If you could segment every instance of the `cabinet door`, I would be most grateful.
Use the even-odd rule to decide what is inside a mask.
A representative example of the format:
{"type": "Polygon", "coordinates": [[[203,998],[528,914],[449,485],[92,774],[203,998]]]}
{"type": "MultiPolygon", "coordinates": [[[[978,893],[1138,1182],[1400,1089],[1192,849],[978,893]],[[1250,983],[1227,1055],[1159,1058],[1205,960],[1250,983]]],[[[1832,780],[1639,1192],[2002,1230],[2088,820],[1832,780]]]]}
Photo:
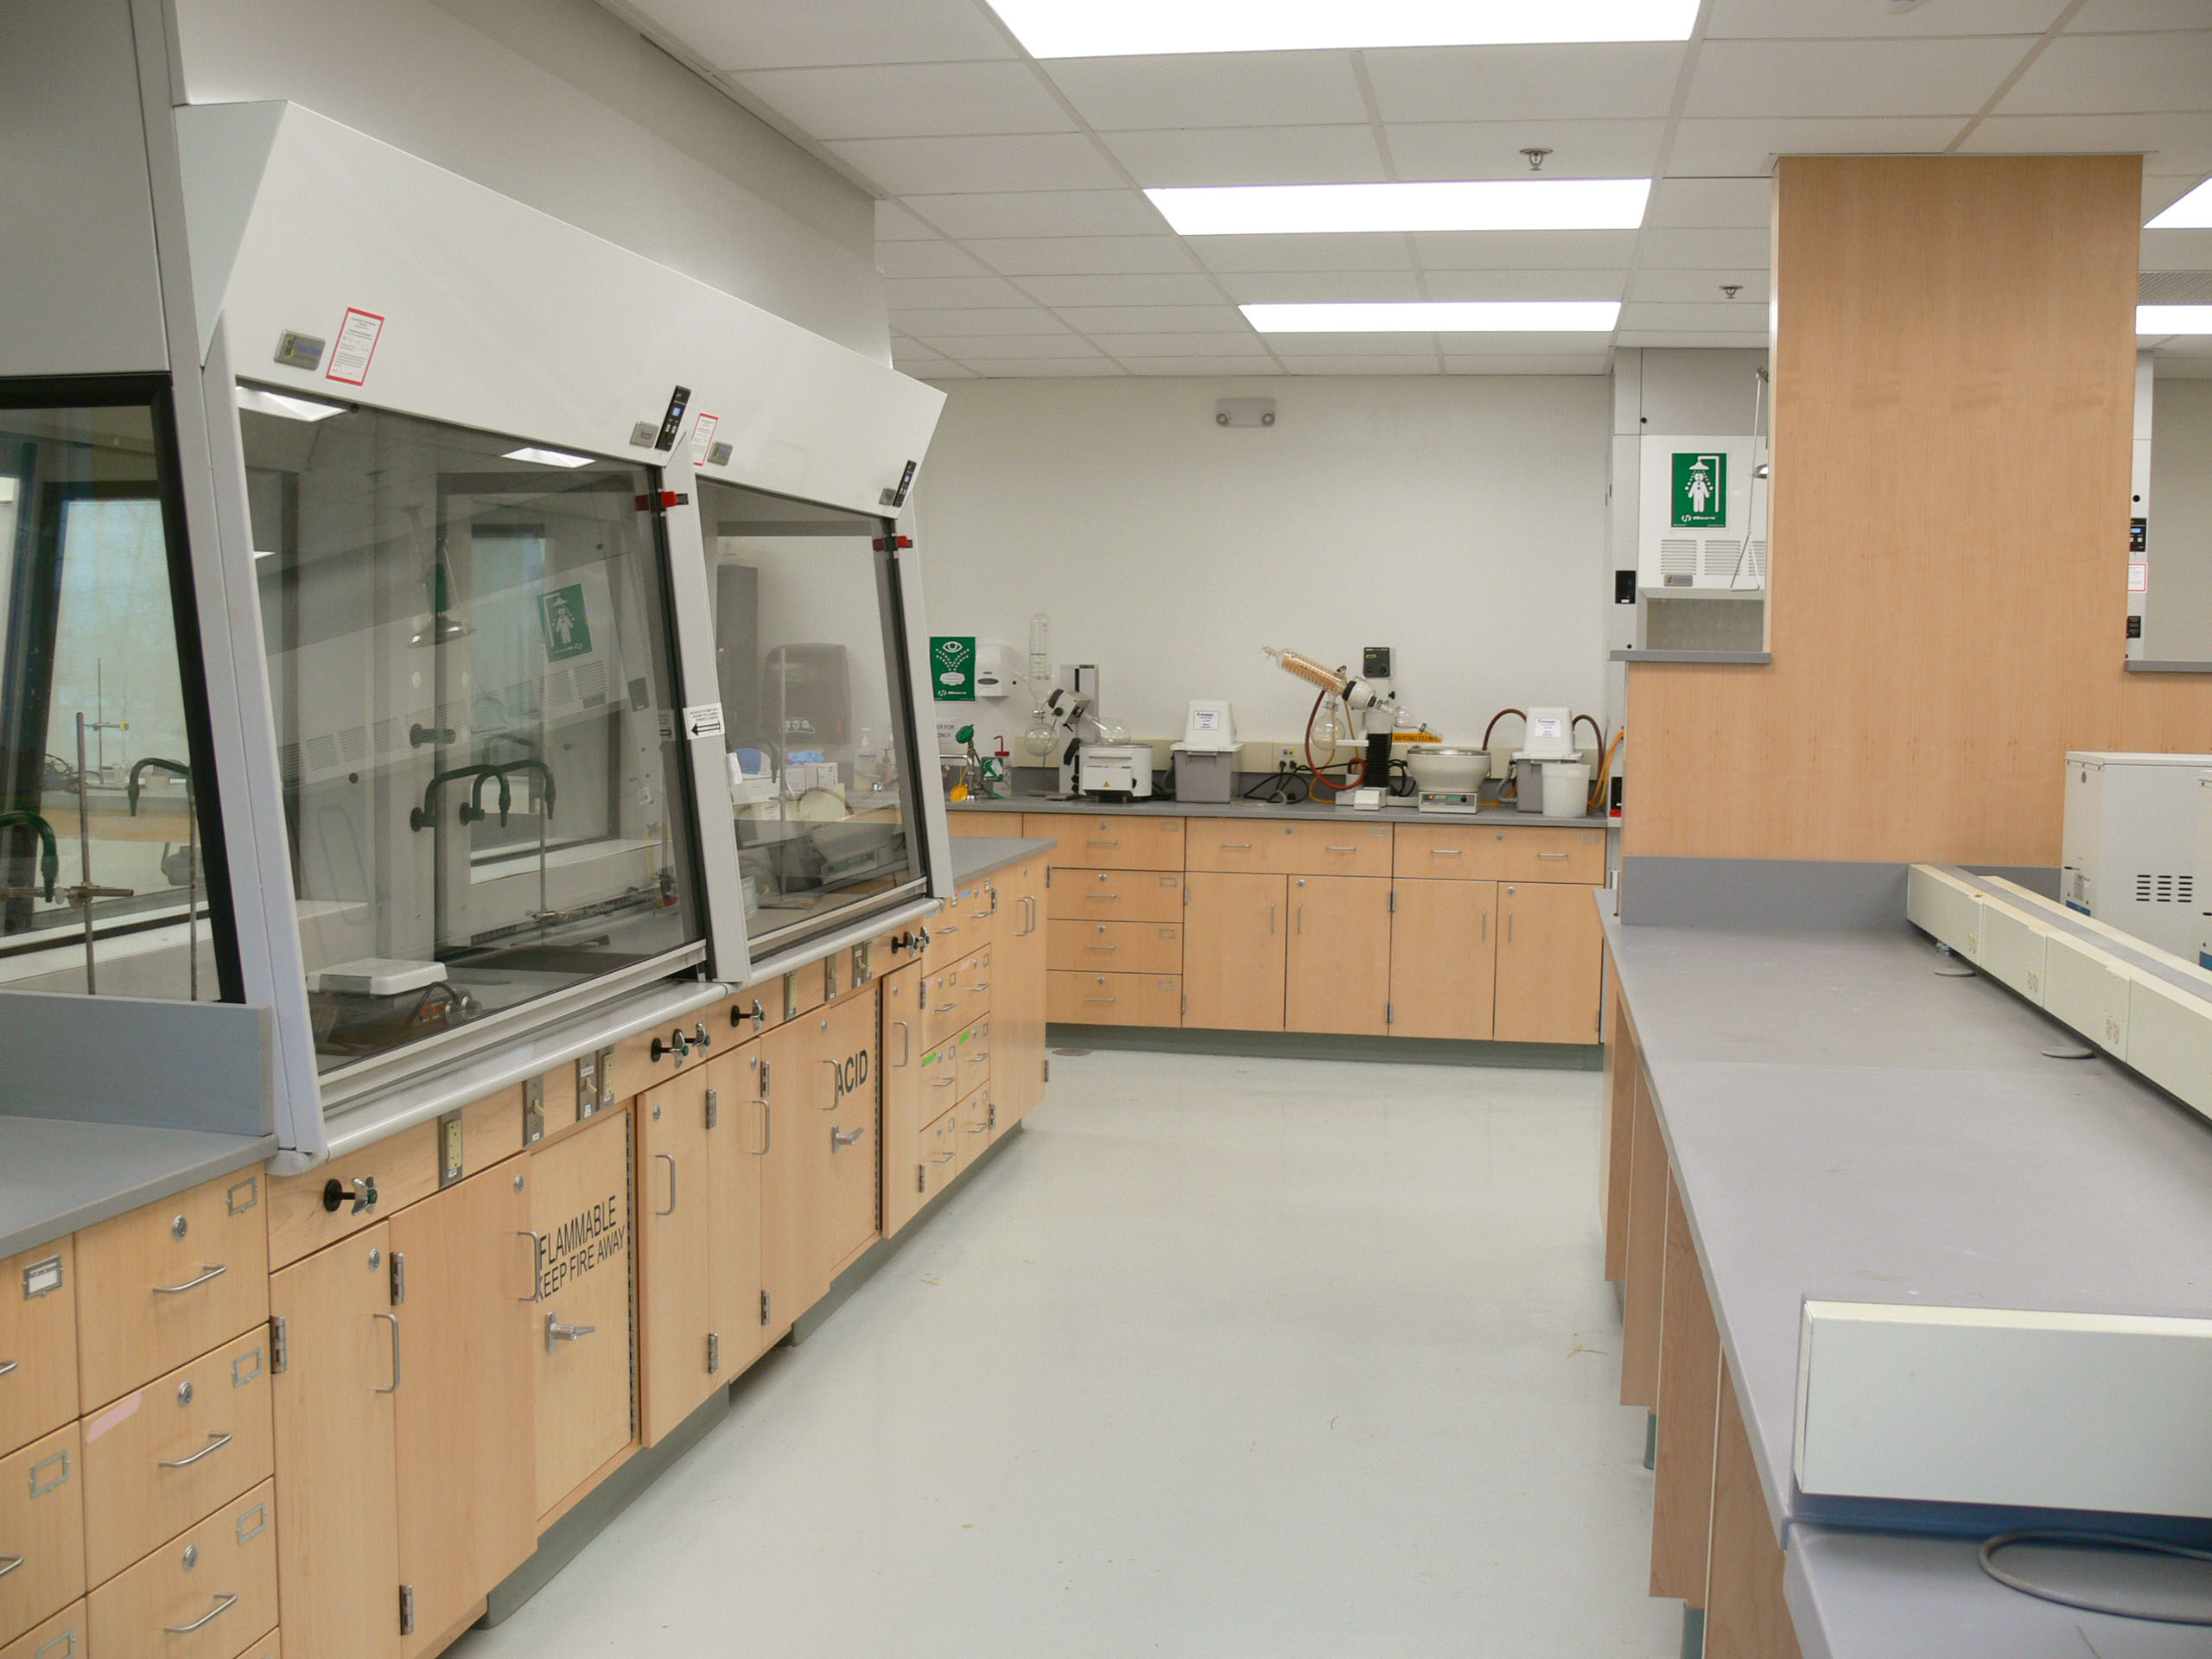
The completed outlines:
{"type": "MultiPolygon", "coordinates": [[[[999,1100],[1001,1128],[1021,1118],[1043,1098],[1046,1062],[1048,931],[1044,912],[1043,878],[1045,867],[1040,857],[1002,874],[1001,903],[1007,911],[1001,924],[993,1000],[998,1047],[994,1066],[994,1090],[999,1100]]],[[[1179,926],[1175,928],[1175,968],[1180,969],[1179,926]]]]}
{"type": "Polygon", "coordinates": [[[811,1210],[828,1143],[827,1130],[816,1133],[822,1113],[817,1101],[826,1069],[815,1064],[827,1020],[817,1014],[790,1022],[760,1039],[766,1153],[760,1160],[762,1342],[764,1347],[779,1339],[826,1288],[826,1281],[817,1283],[811,1269],[811,1210]]]}
{"type": "Polygon", "coordinates": [[[80,1427],[74,1421],[0,1460],[0,1562],[10,1563],[0,1583],[0,1643],[11,1642],[84,1594],[86,1586],[80,1427]]]}
{"type": "Polygon", "coordinates": [[[1284,1029],[1287,885],[1281,875],[1195,872],[1187,876],[1183,994],[1187,1005],[1182,1023],[1186,1027],[1269,1031],[1284,1029]]]}
{"type": "Polygon", "coordinates": [[[918,1211],[926,1192],[918,1161],[921,1151],[920,1133],[925,1126],[924,1048],[918,1000],[924,979],[918,963],[895,970],[881,980],[881,1131],[880,1141],[881,1225],[885,1236],[895,1236],[918,1211]]]}
{"type": "Polygon", "coordinates": [[[710,1061],[662,1082],[639,1096],[636,1172],[641,1440],[651,1446],[683,1422],[717,1383],[708,1349],[715,1319],[713,1205],[706,1099],[719,1076],[710,1061]]]}
{"type": "Polygon", "coordinates": [[[395,1402],[404,1376],[398,1313],[391,1306],[390,1224],[381,1222],[274,1274],[269,1282],[271,1309],[281,1323],[284,1358],[272,1384],[276,1466],[283,1471],[276,1492],[278,1586],[284,1630],[295,1650],[336,1659],[397,1659],[400,1653],[395,1402]]]}
{"type": "Polygon", "coordinates": [[[878,1236],[880,1161],[878,1013],[874,995],[853,996],[832,1010],[826,1021],[820,1058],[819,1108],[810,1131],[821,1140],[821,1185],[817,1193],[813,1245],[817,1259],[812,1269],[825,1290],[831,1278],[878,1236]]]}
{"type": "Polygon", "coordinates": [[[1492,1037],[1497,954],[1497,883],[1459,880],[1411,880],[1396,883],[1390,950],[1391,1035],[1402,1037],[1487,1040],[1492,1037]]]}
{"type": "Polygon", "coordinates": [[[76,1278],[72,1238],[65,1237],[0,1262],[0,1454],[5,1454],[69,1421],[79,1411],[76,1278]]]}
{"type": "Polygon", "coordinates": [[[413,1589],[414,1631],[401,1643],[407,1659],[425,1651],[536,1549],[534,1345],[537,1336],[528,1161],[518,1156],[482,1171],[395,1215],[389,1224],[405,1368],[396,1420],[400,1580],[413,1589]]]}
{"type": "Polygon", "coordinates": [[[619,1109],[535,1151],[528,1174],[532,1230],[538,1238],[538,1300],[532,1309],[536,1383],[536,1514],[543,1517],[630,1443],[633,1432],[631,1294],[630,1109],[619,1109]]]}
{"type": "Polygon", "coordinates": [[[1500,1041],[1593,1044],[1598,1042],[1603,936],[1592,887],[1580,885],[1509,882],[1500,889],[1495,1036],[1500,1041]]]}
{"type": "Polygon", "coordinates": [[[1298,876],[1289,881],[1289,929],[1287,944],[1285,1028],[1290,1031],[1382,1035],[1387,1033],[1391,936],[1390,881],[1385,877],[1298,876]]]}
{"type": "Polygon", "coordinates": [[[727,1383],[751,1363],[761,1350],[761,1165],[767,1150],[766,1114],[759,1087],[760,1044],[749,1042],[713,1061],[709,1077],[709,1126],[707,1134],[711,1213],[709,1224],[714,1268],[711,1282],[715,1385],[727,1383]]]}

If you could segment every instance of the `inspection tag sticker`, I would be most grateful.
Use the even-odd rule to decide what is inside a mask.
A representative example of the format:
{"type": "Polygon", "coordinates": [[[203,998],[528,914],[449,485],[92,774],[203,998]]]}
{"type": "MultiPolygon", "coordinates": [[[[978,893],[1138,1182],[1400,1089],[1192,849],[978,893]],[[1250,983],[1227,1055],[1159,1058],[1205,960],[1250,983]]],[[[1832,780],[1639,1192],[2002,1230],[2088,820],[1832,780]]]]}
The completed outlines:
{"type": "Polygon", "coordinates": [[[697,416],[693,428],[690,442],[691,461],[696,468],[705,466],[712,444],[714,435],[718,424],[718,417],[711,413],[702,413],[697,416]]]}
{"type": "Polygon", "coordinates": [[[359,308],[347,308],[326,372],[326,378],[357,386],[364,385],[386,318],[359,308]]]}

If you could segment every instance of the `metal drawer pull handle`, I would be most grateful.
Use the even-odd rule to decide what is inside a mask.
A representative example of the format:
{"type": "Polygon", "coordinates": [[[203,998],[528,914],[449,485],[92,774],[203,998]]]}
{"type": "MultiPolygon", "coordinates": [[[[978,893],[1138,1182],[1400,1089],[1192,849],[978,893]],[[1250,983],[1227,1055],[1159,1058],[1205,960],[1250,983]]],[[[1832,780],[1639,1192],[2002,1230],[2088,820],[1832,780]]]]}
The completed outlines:
{"type": "Polygon", "coordinates": [[[864,1126],[847,1134],[838,1129],[833,1124],[832,1134],[832,1153],[840,1148],[855,1145],[864,1137],[866,1130],[864,1126]]]}
{"type": "Polygon", "coordinates": [[[518,1230],[516,1236],[529,1238],[533,1244],[533,1287],[531,1295],[515,1299],[526,1304],[539,1301],[543,1276],[544,1239],[533,1230],[518,1230]]]}
{"type": "Polygon", "coordinates": [[[1566,860],[1571,856],[1564,852],[1551,852],[1539,851],[1536,855],[1540,859],[1546,859],[1566,860]]]}
{"type": "Polygon", "coordinates": [[[1088,842],[1086,845],[1094,846],[1114,846],[1118,845],[1118,839],[1092,839],[1088,842]]]}
{"type": "Polygon", "coordinates": [[[1219,850],[1251,850],[1253,843],[1218,843],[1219,850]]]}
{"type": "Polygon", "coordinates": [[[943,925],[937,931],[941,935],[949,936],[960,931],[957,925],[943,925]]]}
{"type": "Polygon", "coordinates": [[[231,1443],[233,1437],[231,1433],[210,1433],[209,1443],[200,1451],[181,1459],[159,1461],[158,1466],[164,1469],[181,1469],[189,1467],[231,1443]]]}
{"type": "Polygon", "coordinates": [[[763,1146],[760,1155],[766,1156],[771,1152],[772,1145],[772,1106],[765,1097],[755,1102],[763,1109],[763,1146]]]}
{"type": "Polygon", "coordinates": [[[940,1014],[952,1012],[957,1007],[957,1002],[950,1002],[943,1005],[938,1005],[934,1011],[940,1014]]]}
{"type": "Polygon", "coordinates": [[[19,1369],[21,1362],[12,1361],[0,1361],[0,1377],[4,1377],[19,1369]]]}
{"type": "Polygon", "coordinates": [[[955,1153],[949,1152],[944,1154],[934,1155],[931,1161],[937,1163],[941,1163],[952,1160],[958,1155],[955,1153]]]}
{"type": "Polygon", "coordinates": [[[1087,951],[1112,952],[1119,951],[1118,945],[1090,945],[1083,948],[1087,951]]]}
{"type": "Polygon", "coordinates": [[[164,1626],[164,1632],[168,1635],[180,1636],[190,1634],[201,1629],[225,1612],[238,1601],[238,1596],[233,1592],[219,1595],[214,1609],[193,1623],[181,1626],[164,1626]]]}
{"type": "Polygon", "coordinates": [[[950,1077],[934,1082],[931,1086],[939,1088],[953,1086],[957,1079],[950,1077]]]}
{"type": "Polygon", "coordinates": [[[666,1162],[669,1169],[669,1203],[665,1209],[656,1211],[656,1215],[664,1217],[671,1215],[676,1211],[677,1179],[676,1160],[673,1156],[664,1153],[654,1155],[657,1160],[666,1162]]]}
{"type": "Polygon", "coordinates": [[[1351,846],[1338,846],[1332,845],[1325,847],[1325,851],[1334,853],[1355,853],[1359,849],[1356,847],[1351,846]]]}
{"type": "Polygon", "coordinates": [[[153,1287],[153,1294],[167,1295],[181,1294],[208,1282],[227,1272],[227,1266],[224,1264],[203,1264],[204,1271],[199,1275],[181,1284],[171,1286],[157,1286],[153,1287]]]}
{"type": "Polygon", "coordinates": [[[26,1558],[19,1554],[0,1558],[0,1578],[4,1578],[23,1566],[26,1558]]]}
{"type": "Polygon", "coordinates": [[[988,991],[990,988],[990,982],[984,982],[970,988],[970,995],[980,995],[988,991]]]}
{"type": "Polygon", "coordinates": [[[392,1395],[399,1391],[402,1381],[402,1363],[400,1325],[397,1316],[390,1313],[378,1313],[372,1314],[372,1318],[388,1322],[391,1327],[392,1341],[392,1364],[391,1386],[373,1390],[379,1395],[392,1395]]]}
{"type": "Polygon", "coordinates": [[[595,1332],[596,1325],[572,1325],[561,1323],[557,1318],[557,1313],[549,1313],[547,1317],[546,1335],[547,1351],[552,1351],[556,1343],[566,1342],[572,1343],[595,1332]]]}
{"type": "Polygon", "coordinates": [[[1099,1003],[1112,1003],[1119,1000],[1115,997],[1086,997],[1086,1002],[1099,1003]]]}
{"type": "Polygon", "coordinates": [[[1430,856],[1463,856],[1463,849],[1430,849],[1430,856]]]}
{"type": "Polygon", "coordinates": [[[912,1063],[911,1028],[906,1021],[894,1020],[893,1026],[902,1033],[902,1055],[898,1064],[901,1069],[912,1063]]]}

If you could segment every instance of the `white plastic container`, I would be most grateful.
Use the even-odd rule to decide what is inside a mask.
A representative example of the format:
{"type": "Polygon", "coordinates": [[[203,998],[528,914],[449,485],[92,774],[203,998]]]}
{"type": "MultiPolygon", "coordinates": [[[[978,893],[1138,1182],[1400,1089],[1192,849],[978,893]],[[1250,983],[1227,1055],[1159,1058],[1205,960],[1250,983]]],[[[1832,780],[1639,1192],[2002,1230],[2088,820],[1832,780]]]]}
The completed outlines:
{"type": "Polygon", "coordinates": [[[1541,779],[1542,815],[1548,818],[1578,818],[1586,815],[1592,768],[1582,761],[1545,761],[1541,763],[1541,779]]]}

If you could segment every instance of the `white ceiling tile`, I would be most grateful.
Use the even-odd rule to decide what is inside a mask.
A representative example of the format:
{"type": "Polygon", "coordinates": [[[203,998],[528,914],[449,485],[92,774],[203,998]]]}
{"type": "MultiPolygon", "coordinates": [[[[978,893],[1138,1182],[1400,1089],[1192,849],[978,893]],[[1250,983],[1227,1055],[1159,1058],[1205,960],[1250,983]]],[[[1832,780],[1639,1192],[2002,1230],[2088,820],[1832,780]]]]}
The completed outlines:
{"type": "Polygon", "coordinates": [[[1647,226],[1714,228],[1767,228],[1771,219],[1772,183],[1767,177],[1719,178],[1671,176],[1656,183],[1645,216],[1647,226]]]}
{"type": "Polygon", "coordinates": [[[1436,375],[1441,372],[1438,359],[1433,351],[1427,355],[1399,354],[1364,354],[1337,357],[1321,356],[1283,356],[1285,370],[1291,374],[1318,375],[1436,375]]]}
{"type": "Polygon", "coordinates": [[[1351,272],[1225,273],[1221,283],[1237,303],[1372,301],[1413,301],[1424,297],[1413,272],[1362,271],[1351,272]]]}
{"type": "Polygon", "coordinates": [[[898,203],[886,199],[879,199],[875,204],[875,238],[878,243],[907,240],[941,240],[938,232],[918,219],[898,203]]]}
{"type": "Polygon", "coordinates": [[[1768,266],[1771,253],[1770,234],[1766,230],[1666,229],[1652,229],[1643,233],[1637,263],[1641,266],[1704,268],[1727,265],[1764,270],[1768,266]]]}
{"type": "Polygon", "coordinates": [[[823,141],[907,136],[1076,131],[1076,123],[1026,62],[879,64],[864,67],[765,71],[730,77],[744,92],[771,107],[815,139],[823,141]]]}
{"type": "Polygon", "coordinates": [[[1126,372],[1119,365],[1103,358],[1087,359],[979,359],[974,366],[981,378],[1020,378],[1120,376],[1126,372]]]}
{"type": "Polygon", "coordinates": [[[2212,171],[2212,121],[2201,115],[2169,113],[2020,116],[1994,115],[1980,123],[1961,147],[1967,153],[2010,154],[2038,153],[2056,154],[2138,152],[2145,154],[2146,174],[2201,177],[2212,171]]]}
{"type": "Polygon", "coordinates": [[[1191,129],[1101,133],[1101,139],[1141,186],[1150,187],[1253,185],[1384,181],[1390,178],[1370,125],[1351,125],[1191,129]]]}
{"type": "Polygon", "coordinates": [[[2006,115],[2175,111],[2212,111],[2212,27],[2193,31],[2142,35],[2063,35],[2052,42],[2007,93],[1994,112],[2006,115]]]}
{"type": "Polygon", "coordinates": [[[1411,355],[1433,352],[1434,336],[1429,333],[1381,334],[1364,332],[1343,334],[1280,334],[1262,336],[1278,357],[1316,358],[1320,357],[1411,355]]]}
{"type": "Polygon", "coordinates": [[[1093,358],[1098,355],[1096,346],[1073,335],[1029,335],[1009,334],[928,335],[924,342],[944,355],[972,364],[1002,359],[1053,359],[1093,358]]]}
{"type": "Polygon", "coordinates": [[[1437,336],[1445,355],[1510,358],[1583,354],[1605,348],[1611,343],[1608,334],[1579,333],[1451,333],[1437,336]]]}
{"type": "Polygon", "coordinates": [[[1121,182],[1116,168],[1088,136],[1080,134],[1034,134],[856,140],[831,143],[825,147],[895,195],[934,192],[971,193],[1103,189],[1121,182]]]}
{"type": "Polygon", "coordinates": [[[1141,375],[1247,378],[1262,376],[1279,377],[1281,372],[1269,359],[1159,357],[1133,357],[1118,359],[1128,372],[1141,375]]]}
{"type": "Polygon", "coordinates": [[[1503,301],[1530,300],[1616,301],[1623,298],[1628,273],[1621,269],[1589,268],[1554,270],[1491,270],[1430,271],[1425,278],[1428,298],[1441,301],[1503,301]]]}
{"type": "Polygon", "coordinates": [[[2113,31],[2144,32],[2205,27],[2204,0],[2089,0],[2068,26],[2066,33],[2070,35],[2113,31]]]}
{"type": "Polygon", "coordinates": [[[1700,50],[1685,112],[1693,117],[1787,117],[1970,115],[1980,109],[2024,58],[2033,41],[2009,37],[1913,41],[1708,41],[1700,50]]]}
{"type": "Polygon", "coordinates": [[[1412,238],[1415,256],[1427,270],[1627,268],[1634,262],[1639,233],[1632,231],[1580,232],[1421,232],[1412,238]]]}
{"type": "Polygon", "coordinates": [[[1104,130],[1357,123],[1368,118],[1349,53],[1284,52],[1053,60],[1043,67],[1091,127],[1104,130]]]}
{"type": "Polygon", "coordinates": [[[729,0],[628,0],[632,10],[686,44],[713,67],[722,70],[1014,58],[1015,49],[973,0],[809,0],[806,4],[729,3],[729,0]]]}
{"type": "Polygon", "coordinates": [[[943,335],[969,334],[1067,334],[1065,326],[1041,308],[1030,306],[1021,309],[995,308],[920,308],[892,310],[891,321],[894,330],[909,336],[931,341],[943,335]]]}
{"type": "Polygon", "coordinates": [[[1141,193],[1125,188],[1113,190],[997,194],[934,194],[910,195],[904,204],[927,224],[955,239],[1163,233],[1166,223],[1141,193]]]}
{"type": "Polygon", "coordinates": [[[1742,298],[1732,302],[1713,292],[1705,302],[1637,301],[1624,306],[1619,323],[1622,332],[1663,329],[1740,333],[1764,340],[1769,334],[1769,312],[1765,303],[1742,298]]]}
{"type": "Polygon", "coordinates": [[[1198,266],[1181,239],[1171,235],[1145,237],[1025,238],[971,239],[964,245],[978,258],[1007,276],[1109,274],[1135,274],[1192,271],[1198,266]]]}
{"type": "Polygon", "coordinates": [[[1178,334],[1197,335],[1250,333],[1250,325],[1239,311],[1230,306],[1218,304],[1211,306],[1060,307],[1058,313],[1070,327],[1102,341],[1108,336],[1128,334],[1178,334]]]}
{"type": "Polygon", "coordinates": [[[1688,347],[1738,349],[1764,346],[1765,339],[1732,331],[1663,329],[1618,331],[1614,342],[1619,347],[1688,347]]]}
{"type": "Polygon", "coordinates": [[[949,277],[887,281],[884,286],[890,309],[894,315],[916,309],[938,308],[980,308],[1027,307],[1034,304],[1031,298],[1000,278],[987,276],[976,277],[949,277]]]}
{"type": "Polygon", "coordinates": [[[1205,266],[1218,272],[1252,270],[1413,270],[1412,245],[1404,235],[1314,234],[1193,237],[1183,239],[1205,266]]]}
{"type": "Polygon", "coordinates": [[[2212,353],[2196,357],[2188,357],[2171,349],[2160,349],[2156,353],[2157,374],[2159,378],[2190,379],[2212,378],[2212,353]]]}
{"type": "Polygon", "coordinates": [[[1874,0],[1714,0],[1705,30],[1707,41],[1745,38],[1839,37],[1906,38],[1940,35],[2043,34],[2065,9],[2066,0],[1944,0],[1902,13],[1874,0]]]}
{"type": "Polygon", "coordinates": [[[2142,269],[2147,270],[2212,270],[2212,229],[2145,231],[2142,236],[2142,269]]]}
{"type": "Polygon", "coordinates": [[[1534,118],[1523,121],[1402,122],[1387,124],[1383,134],[1400,178],[1412,181],[1527,178],[1530,173],[1521,149],[1535,145],[1552,149],[1542,168],[1543,175],[1578,178],[1646,177],[1655,173],[1666,126],[1661,120],[1576,120],[1534,118]]]}
{"type": "Polygon", "coordinates": [[[988,276],[988,269],[958,245],[936,238],[925,240],[879,240],[875,263],[884,276],[893,280],[988,276]]]}
{"type": "Polygon", "coordinates": [[[1605,374],[1611,362],[1608,352],[1583,354],[1563,354],[1523,357],[1503,357],[1473,354],[1446,353],[1444,359],[1445,372],[1458,374],[1590,375],[1605,374]]]}
{"type": "Polygon", "coordinates": [[[1218,304],[1221,290],[1210,277],[1201,275],[1159,274],[1155,275],[1043,276],[1024,278],[1022,285],[1045,304],[1053,306],[1218,304]]]}
{"type": "Polygon", "coordinates": [[[1364,55],[1382,118],[1387,122],[1599,118],[1662,118],[1669,113],[1685,48],[1675,43],[1609,43],[1531,46],[1468,47],[1372,51],[1364,55]]]}
{"type": "Polygon", "coordinates": [[[1643,268],[1631,274],[1626,296],[1633,302],[1725,302],[1720,285],[1732,283],[1742,289],[1732,304],[1764,307],[1769,295],[1770,274],[1763,268],[1643,268]]]}
{"type": "Polygon", "coordinates": [[[1223,333],[1093,335],[1097,348],[1123,361],[1132,357],[1185,357],[1266,358],[1268,347],[1249,327],[1243,335],[1223,333]]]}
{"type": "Polygon", "coordinates": [[[1952,142],[1966,122],[1954,116],[1863,118],[1686,119],[1679,124],[1669,168],[1675,175],[1767,176],[1777,155],[1938,153],[1952,142]]]}
{"type": "Polygon", "coordinates": [[[2146,173],[2143,183],[2143,219],[2146,223],[2187,194],[2202,181],[2203,175],[2195,172],[2179,175],[2146,173]]]}
{"type": "Polygon", "coordinates": [[[931,384],[974,379],[979,378],[975,371],[948,362],[930,365],[924,372],[909,371],[915,378],[931,384]]]}

